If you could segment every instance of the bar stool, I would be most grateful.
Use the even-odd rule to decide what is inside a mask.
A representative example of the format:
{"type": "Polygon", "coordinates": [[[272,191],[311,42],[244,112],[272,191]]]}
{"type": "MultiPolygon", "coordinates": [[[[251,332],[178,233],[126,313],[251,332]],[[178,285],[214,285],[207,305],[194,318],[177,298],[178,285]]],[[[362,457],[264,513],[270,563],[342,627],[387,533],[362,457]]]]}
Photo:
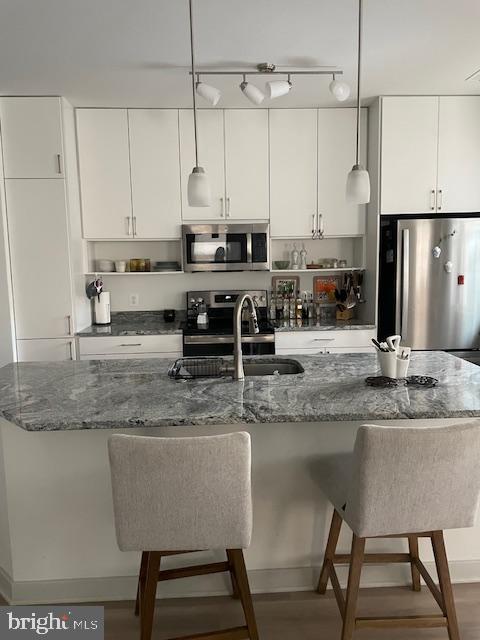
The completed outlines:
{"type": "Polygon", "coordinates": [[[229,571],[233,586],[234,595],[240,599],[247,625],[222,631],[195,635],[194,638],[225,640],[258,639],[258,632],[242,550],[250,545],[252,529],[252,513],[250,476],[251,456],[250,435],[244,432],[202,437],[169,438],[117,435],[111,436],[108,443],[112,482],[114,512],[118,546],[123,551],[142,551],[142,556],[137,594],[136,613],[140,615],[140,640],[151,640],[157,584],[161,581],[229,571]],[[172,569],[160,570],[161,557],[196,551],[226,549],[227,561],[172,569]]]}
{"type": "Polygon", "coordinates": [[[408,428],[365,425],[358,430],[353,454],[332,455],[323,459],[319,473],[322,489],[335,507],[317,590],[324,595],[330,578],[343,621],[341,640],[352,640],[356,628],[418,628],[447,627],[449,640],[459,640],[459,632],[443,534],[443,530],[474,526],[480,491],[480,422],[443,427],[408,428]],[[410,563],[413,590],[420,591],[420,576],[424,579],[441,610],[441,615],[401,617],[357,617],[356,613],[362,564],[366,563],[410,563]],[[365,553],[366,538],[405,537],[409,544],[409,553],[365,553]],[[418,556],[418,537],[431,538],[439,582],[439,589],[418,556]],[[341,527],[344,520],[353,531],[351,554],[341,555],[335,553],[341,527]],[[334,567],[335,563],[349,565],[348,585],[345,600],[334,567]]]}

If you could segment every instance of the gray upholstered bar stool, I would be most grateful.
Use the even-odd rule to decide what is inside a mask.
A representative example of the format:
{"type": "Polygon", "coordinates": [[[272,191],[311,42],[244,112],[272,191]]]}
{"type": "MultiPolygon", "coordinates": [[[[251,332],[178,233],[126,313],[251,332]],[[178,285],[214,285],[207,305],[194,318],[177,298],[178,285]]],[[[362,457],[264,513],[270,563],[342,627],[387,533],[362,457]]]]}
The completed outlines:
{"type": "Polygon", "coordinates": [[[480,490],[480,422],[443,427],[408,428],[398,427],[362,426],[358,431],[353,454],[334,455],[324,458],[319,468],[322,488],[335,507],[318,587],[318,593],[325,593],[329,577],[343,619],[342,640],[351,640],[356,628],[431,627],[447,627],[449,640],[459,640],[459,632],[442,530],[474,526],[480,490]],[[441,610],[441,615],[367,618],[356,616],[361,569],[364,562],[375,563],[403,562],[410,563],[414,590],[420,590],[420,575],[430,589],[441,610]],[[409,540],[409,553],[364,554],[366,538],[403,537],[409,540]],[[418,537],[429,537],[433,547],[440,589],[436,585],[418,555],[418,537]],[[335,555],[336,547],[343,520],[353,531],[351,555],[335,555]],[[345,601],[334,567],[335,563],[350,565],[347,591],[345,601]]]}
{"type": "Polygon", "coordinates": [[[142,551],[136,610],[140,615],[140,640],[151,639],[157,585],[158,581],[230,571],[234,594],[241,599],[247,625],[224,631],[195,635],[195,638],[223,640],[258,639],[256,622],[242,550],[250,545],[252,529],[252,511],[250,473],[251,460],[250,435],[244,432],[204,437],[162,438],[116,435],[109,438],[109,450],[117,540],[121,551],[142,551]],[[161,557],[195,551],[226,549],[227,561],[160,571],[161,557]]]}

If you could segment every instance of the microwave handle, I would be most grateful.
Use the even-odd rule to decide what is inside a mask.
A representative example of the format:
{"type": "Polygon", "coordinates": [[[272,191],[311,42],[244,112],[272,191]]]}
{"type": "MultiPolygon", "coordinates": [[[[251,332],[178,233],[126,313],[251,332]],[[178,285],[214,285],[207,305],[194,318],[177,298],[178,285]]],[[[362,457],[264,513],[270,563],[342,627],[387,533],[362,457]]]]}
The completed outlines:
{"type": "Polygon", "coordinates": [[[252,238],[252,234],[247,232],[246,237],[246,245],[247,259],[247,263],[250,264],[253,262],[252,238]]]}

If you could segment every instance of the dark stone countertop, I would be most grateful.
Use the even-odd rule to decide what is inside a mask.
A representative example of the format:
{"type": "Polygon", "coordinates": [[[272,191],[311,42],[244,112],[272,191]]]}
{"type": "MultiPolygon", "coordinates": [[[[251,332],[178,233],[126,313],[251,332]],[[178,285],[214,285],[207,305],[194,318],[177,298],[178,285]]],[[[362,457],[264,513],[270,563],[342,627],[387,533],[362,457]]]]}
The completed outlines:
{"type": "MultiPolygon", "coordinates": [[[[314,356],[294,356],[304,367],[305,372],[297,375],[250,377],[243,381],[234,382],[229,378],[176,381],[168,378],[167,373],[171,360],[164,359],[44,362],[10,364],[0,370],[0,417],[27,430],[123,429],[140,426],[193,425],[227,425],[247,423],[365,421],[397,419],[452,418],[480,417],[480,367],[443,352],[418,352],[413,354],[409,374],[431,375],[439,380],[438,386],[431,388],[398,387],[384,389],[368,387],[364,381],[367,376],[378,374],[376,354],[329,354],[314,356]]],[[[258,358],[269,361],[269,356],[258,358]]]]}
{"type": "Polygon", "coordinates": [[[175,310],[175,320],[172,322],[165,322],[163,315],[163,311],[111,312],[111,325],[92,325],[76,333],[76,337],[95,337],[118,336],[149,335],[180,334],[182,333],[181,325],[186,316],[184,310],[175,310]]]}

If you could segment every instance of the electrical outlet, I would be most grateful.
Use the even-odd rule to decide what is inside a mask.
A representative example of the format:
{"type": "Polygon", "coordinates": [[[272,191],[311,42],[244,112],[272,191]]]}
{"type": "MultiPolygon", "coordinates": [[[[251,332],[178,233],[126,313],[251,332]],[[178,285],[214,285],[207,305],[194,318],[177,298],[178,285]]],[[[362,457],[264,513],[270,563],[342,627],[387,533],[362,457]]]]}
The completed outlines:
{"type": "Polygon", "coordinates": [[[139,294],[135,293],[131,293],[129,297],[129,301],[130,307],[138,307],[139,305],[139,294]]]}

